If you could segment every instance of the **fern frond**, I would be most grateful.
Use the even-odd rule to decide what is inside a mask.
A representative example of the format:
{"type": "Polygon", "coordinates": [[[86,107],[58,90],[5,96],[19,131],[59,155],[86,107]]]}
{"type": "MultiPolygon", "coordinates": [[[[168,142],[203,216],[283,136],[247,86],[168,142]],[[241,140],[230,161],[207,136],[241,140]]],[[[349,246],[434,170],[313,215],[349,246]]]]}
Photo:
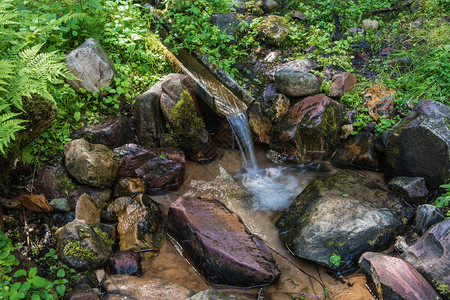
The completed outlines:
{"type": "Polygon", "coordinates": [[[0,92],[4,91],[7,92],[7,91],[3,86],[9,85],[8,80],[8,79],[12,78],[13,70],[14,65],[12,63],[5,60],[0,60],[0,92]]]}
{"type": "Polygon", "coordinates": [[[0,151],[2,154],[6,154],[5,150],[7,149],[12,140],[15,140],[15,133],[26,128],[20,124],[27,121],[13,118],[19,114],[9,113],[5,113],[0,115],[0,151]]]}

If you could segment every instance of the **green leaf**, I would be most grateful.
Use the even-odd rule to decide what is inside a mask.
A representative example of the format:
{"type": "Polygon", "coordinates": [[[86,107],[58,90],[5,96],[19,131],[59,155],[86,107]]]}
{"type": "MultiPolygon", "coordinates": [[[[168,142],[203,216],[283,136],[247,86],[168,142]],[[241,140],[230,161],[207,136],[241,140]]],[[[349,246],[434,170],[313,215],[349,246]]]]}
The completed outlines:
{"type": "Polygon", "coordinates": [[[37,267],[32,267],[34,268],[30,268],[28,275],[29,278],[33,278],[37,273],[37,267]]]}
{"type": "Polygon", "coordinates": [[[31,300],[40,300],[41,298],[38,293],[34,293],[31,298],[31,300]]]}
{"type": "Polygon", "coordinates": [[[19,269],[21,270],[16,271],[13,276],[14,277],[26,276],[27,274],[27,272],[23,269],[19,269]]]}
{"type": "Polygon", "coordinates": [[[47,280],[39,276],[34,276],[36,277],[33,277],[30,281],[32,284],[38,288],[40,288],[47,284],[47,280]]]}
{"type": "Polygon", "coordinates": [[[60,296],[63,296],[65,293],[66,289],[65,285],[61,285],[63,284],[56,286],[56,290],[60,296]]]}
{"type": "Polygon", "coordinates": [[[340,265],[341,261],[341,260],[340,256],[336,253],[334,253],[330,258],[330,262],[337,267],[340,265]]]}
{"type": "Polygon", "coordinates": [[[31,285],[27,280],[26,283],[25,281],[19,289],[20,292],[26,292],[30,289],[31,285]]]}
{"type": "Polygon", "coordinates": [[[59,271],[57,273],[57,277],[61,278],[65,276],[65,272],[64,269],[59,269],[59,271]]]}
{"type": "Polygon", "coordinates": [[[81,113],[78,111],[77,110],[74,114],[74,118],[77,123],[79,121],[81,117],[81,113]]]}
{"type": "Polygon", "coordinates": [[[11,290],[10,288],[11,293],[16,293],[20,287],[21,286],[21,282],[17,282],[15,283],[11,286],[11,290]]]}

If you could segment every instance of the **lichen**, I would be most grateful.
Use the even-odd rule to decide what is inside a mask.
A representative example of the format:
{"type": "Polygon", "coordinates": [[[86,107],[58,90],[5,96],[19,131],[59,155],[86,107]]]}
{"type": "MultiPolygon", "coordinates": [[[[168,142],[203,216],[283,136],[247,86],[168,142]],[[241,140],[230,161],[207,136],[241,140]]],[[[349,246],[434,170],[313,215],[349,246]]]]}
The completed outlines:
{"type": "Polygon", "coordinates": [[[93,262],[97,259],[96,258],[92,252],[85,248],[81,245],[80,241],[69,240],[64,248],[64,253],[68,256],[74,259],[79,259],[83,261],[93,262]]]}

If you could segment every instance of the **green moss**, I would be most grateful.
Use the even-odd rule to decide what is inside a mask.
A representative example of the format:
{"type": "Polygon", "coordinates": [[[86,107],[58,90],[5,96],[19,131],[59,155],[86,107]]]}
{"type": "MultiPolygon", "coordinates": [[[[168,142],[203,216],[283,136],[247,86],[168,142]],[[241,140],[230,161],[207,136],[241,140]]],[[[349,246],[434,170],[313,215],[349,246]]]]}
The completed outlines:
{"type": "Polygon", "coordinates": [[[69,240],[64,248],[64,253],[68,256],[75,259],[79,259],[83,261],[85,261],[94,262],[96,259],[93,253],[81,245],[80,241],[75,241],[69,240]]]}
{"type": "Polygon", "coordinates": [[[290,32],[288,25],[288,23],[285,18],[278,16],[272,15],[264,18],[255,28],[261,38],[267,43],[276,46],[281,46],[286,41],[289,36],[290,32]]]}
{"type": "Polygon", "coordinates": [[[198,116],[194,105],[194,101],[189,93],[186,90],[181,93],[181,98],[175,107],[171,109],[172,120],[173,124],[173,130],[170,130],[171,135],[176,145],[192,155],[201,151],[203,144],[207,141],[208,137],[203,120],[198,116]]]}
{"type": "Polygon", "coordinates": [[[105,242],[112,247],[114,245],[114,241],[113,240],[109,238],[108,234],[101,230],[102,229],[96,228],[94,230],[99,237],[105,242]]]}

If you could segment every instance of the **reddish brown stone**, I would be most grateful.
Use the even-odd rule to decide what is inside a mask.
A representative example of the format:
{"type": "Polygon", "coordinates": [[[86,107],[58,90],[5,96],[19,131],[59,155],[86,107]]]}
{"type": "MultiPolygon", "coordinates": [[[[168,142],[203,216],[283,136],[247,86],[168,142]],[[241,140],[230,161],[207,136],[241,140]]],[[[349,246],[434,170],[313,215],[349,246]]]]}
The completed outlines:
{"type": "Polygon", "coordinates": [[[378,253],[366,252],[361,257],[359,263],[361,268],[369,278],[375,288],[373,290],[377,295],[379,299],[441,299],[431,285],[409,264],[401,259],[378,253]]]}
{"type": "Polygon", "coordinates": [[[366,89],[363,93],[364,101],[365,99],[364,107],[368,108],[369,112],[369,116],[375,121],[379,121],[380,117],[383,116],[387,118],[391,118],[395,116],[397,111],[396,112],[395,104],[393,100],[393,97],[396,92],[392,89],[387,88],[382,85],[376,85],[366,89]]]}
{"type": "Polygon", "coordinates": [[[357,84],[357,78],[353,75],[351,73],[347,72],[348,73],[343,73],[335,75],[332,80],[332,84],[330,86],[328,96],[332,98],[339,99],[344,95],[344,93],[350,92],[353,87],[357,84]]]}
{"type": "Polygon", "coordinates": [[[254,140],[257,142],[265,144],[269,144],[270,142],[270,133],[272,125],[272,124],[268,118],[261,114],[258,114],[251,112],[249,114],[249,124],[254,140]]]}
{"type": "Polygon", "coordinates": [[[170,206],[168,218],[168,228],[171,235],[180,243],[189,259],[210,283],[244,287],[256,286],[270,284],[280,276],[280,272],[269,250],[260,238],[250,233],[239,218],[218,201],[208,197],[195,198],[182,196],[170,206]]]}
{"type": "Polygon", "coordinates": [[[108,270],[110,274],[117,274],[132,275],[137,276],[141,274],[141,260],[139,254],[129,251],[119,251],[115,253],[110,259],[108,263],[108,270]]]}
{"type": "Polygon", "coordinates": [[[116,184],[114,190],[114,197],[116,198],[128,196],[131,196],[139,194],[144,194],[145,192],[145,182],[143,179],[139,178],[121,178],[116,184]]]}
{"type": "Polygon", "coordinates": [[[41,212],[51,212],[53,209],[47,201],[44,195],[40,194],[41,195],[22,195],[18,198],[22,203],[24,207],[32,211],[40,213],[41,212]]]}

